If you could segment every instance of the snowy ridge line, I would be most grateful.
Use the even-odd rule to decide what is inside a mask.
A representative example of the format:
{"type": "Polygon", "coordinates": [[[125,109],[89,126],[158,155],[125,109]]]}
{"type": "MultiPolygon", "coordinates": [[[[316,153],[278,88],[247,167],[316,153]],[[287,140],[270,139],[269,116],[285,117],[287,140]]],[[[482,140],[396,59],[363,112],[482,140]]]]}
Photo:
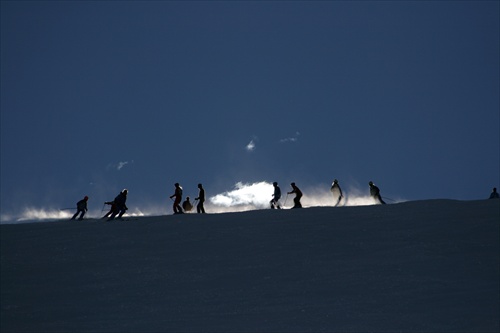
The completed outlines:
{"type": "MultiPolygon", "coordinates": [[[[272,183],[265,181],[251,183],[237,182],[232,189],[209,197],[205,204],[206,212],[211,213],[216,213],[246,211],[260,209],[266,209],[270,207],[270,201],[273,197],[274,187],[272,183]]],[[[20,223],[53,220],[70,218],[76,211],[76,207],[71,209],[72,205],[64,205],[69,208],[57,209],[52,204],[41,208],[32,206],[21,208],[16,214],[3,211],[0,215],[0,223],[20,223]]],[[[148,216],[169,214],[173,207],[171,201],[167,200],[161,203],[155,202],[142,202],[133,196],[126,201],[130,209],[126,212],[128,216],[148,216]]],[[[311,187],[305,186],[302,190],[304,194],[301,201],[303,207],[325,206],[330,207],[336,206],[338,199],[333,197],[329,186],[318,185],[311,187]]],[[[343,197],[338,206],[360,206],[377,204],[373,197],[367,196],[366,192],[355,187],[347,186],[347,190],[344,189],[343,197]]],[[[85,217],[97,218],[104,215],[109,208],[105,205],[101,207],[98,203],[109,201],[89,192],[89,210],[85,217]]],[[[290,190],[283,186],[280,204],[283,208],[290,208],[293,204],[294,194],[289,195],[285,194],[290,190]]],[[[399,198],[391,200],[390,204],[406,201],[399,198]]]]}
{"type": "MultiPolygon", "coordinates": [[[[48,223],[56,222],[75,223],[89,222],[106,223],[152,220],[158,219],[165,220],[176,218],[180,218],[186,220],[194,218],[193,216],[198,216],[203,220],[203,214],[198,214],[194,212],[176,215],[168,214],[156,214],[148,215],[144,213],[136,214],[125,214],[122,219],[116,219],[109,221],[105,218],[90,215],[82,220],[69,220],[73,213],[64,213],[56,212],[56,217],[51,217],[50,211],[40,213],[41,218],[36,218],[32,215],[28,218],[6,221],[2,221],[0,225],[13,224],[48,223]]],[[[405,201],[383,206],[379,205],[340,206],[334,207],[333,205],[305,206],[301,209],[291,209],[290,207],[279,210],[272,210],[268,208],[261,208],[245,209],[237,210],[237,209],[217,212],[204,214],[205,215],[247,214],[253,212],[272,211],[276,214],[288,210],[293,211],[325,209],[327,210],[346,209],[364,208],[376,206],[381,208],[382,207],[409,205],[420,205],[424,208],[430,205],[453,203],[471,203],[488,201],[490,200],[467,200],[445,199],[430,199],[426,200],[405,201]]]]}

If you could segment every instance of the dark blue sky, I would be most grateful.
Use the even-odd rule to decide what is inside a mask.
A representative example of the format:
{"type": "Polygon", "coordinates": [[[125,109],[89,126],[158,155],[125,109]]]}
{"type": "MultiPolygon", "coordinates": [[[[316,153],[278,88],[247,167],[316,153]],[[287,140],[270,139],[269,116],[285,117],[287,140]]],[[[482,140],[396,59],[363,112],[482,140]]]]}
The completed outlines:
{"type": "Polygon", "coordinates": [[[385,195],[410,200],[434,198],[485,199],[494,186],[500,187],[499,46],[499,1],[292,1],[185,2],[163,1],[1,1],[1,207],[3,215],[27,206],[48,207],[71,206],[86,194],[100,207],[102,201],[111,199],[123,188],[130,189],[129,204],[168,203],[175,182],[181,183],[188,195],[196,195],[196,183],[203,182],[210,196],[230,189],[236,182],[279,181],[285,189],[292,180],[302,187],[328,186],[335,177],[344,185],[365,189],[372,179],[385,195]],[[252,140],[256,147],[250,151],[245,148],[252,140]]]}

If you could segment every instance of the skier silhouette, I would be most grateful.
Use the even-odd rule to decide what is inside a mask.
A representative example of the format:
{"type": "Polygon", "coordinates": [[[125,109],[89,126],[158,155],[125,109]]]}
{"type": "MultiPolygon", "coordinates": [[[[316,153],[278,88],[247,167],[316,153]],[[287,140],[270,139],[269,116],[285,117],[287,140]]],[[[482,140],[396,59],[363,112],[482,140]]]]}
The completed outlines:
{"type": "Polygon", "coordinates": [[[381,197],[379,188],[371,181],[369,183],[370,191],[370,195],[377,201],[382,204],[386,204],[381,197]]]}
{"type": "Polygon", "coordinates": [[[197,213],[205,213],[204,205],[205,199],[205,191],[201,183],[199,184],[198,185],[199,193],[197,198],[195,198],[195,200],[199,200],[199,202],[197,205],[197,213]]]}
{"type": "Polygon", "coordinates": [[[339,180],[335,179],[332,184],[330,191],[332,192],[334,199],[335,201],[336,199],[335,207],[338,206],[341,201],[343,197],[343,194],[341,189],[338,183],[338,181],[339,180]]]}
{"type": "Polygon", "coordinates": [[[182,209],[180,205],[182,198],[182,187],[178,184],[180,183],[176,183],[174,184],[175,188],[175,193],[169,197],[172,199],[174,196],[175,198],[173,205],[174,214],[181,214],[183,213],[182,209]]]}
{"type": "Polygon", "coordinates": [[[111,201],[103,203],[106,205],[110,205],[111,206],[109,211],[102,217],[103,219],[111,215],[116,208],[116,203],[115,205],[114,201],[111,201]]]}
{"type": "Polygon", "coordinates": [[[126,205],[127,196],[128,194],[128,190],[124,189],[116,196],[113,202],[114,203],[112,206],[113,211],[111,215],[108,219],[107,221],[113,220],[117,214],[119,219],[120,218],[121,218],[128,208],[126,205]]]}
{"type": "Polygon", "coordinates": [[[279,203],[279,201],[281,197],[281,192],[280,187],[279,187],[277,182],[273,182],[274,190],[273,198],[270,202],[271,209],[276,209],[274,208],[281,209],[281,207],[279,203]]]}
{"type": "Polygon", "coordinates": [[[302,208],[302,206],[300,202],[300,200],[302,196],[303,195],[301,191],[296,185],[293,181],[291,184],[292,189],[294,189],[290,192],[287,192],[287,194],[290,194],[295,193],[295,196],[293,200],[294,202],[294,206],[291,208],[302,208]]]}
{"type": "Polygon", "coordinates": [[[88,210],[87,206],[88,196],[85,196],[83,199],[77,202],[77,211],[73,216],[71,219],[71,220],[75,220],[79,213],[81,214],[78,220],[83,220],[83,218],[85,214],[88,210]]]}
{"type": "Polygon", "coordinates": [[[490,195],[489,199],[493,199],[498,198],[500,197],[498,191],[497,193],[497,189],[495,188],[493,188],[493,190],[491,194],[490,195]]]}

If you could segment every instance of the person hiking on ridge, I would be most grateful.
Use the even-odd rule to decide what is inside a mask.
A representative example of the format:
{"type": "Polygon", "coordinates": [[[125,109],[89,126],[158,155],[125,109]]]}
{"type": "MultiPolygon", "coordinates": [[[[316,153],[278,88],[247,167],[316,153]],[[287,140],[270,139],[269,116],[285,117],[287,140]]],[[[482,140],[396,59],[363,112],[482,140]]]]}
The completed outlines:
{"type": "Polygon", "coordinates": [[[126,205],[127,196],[128,194],[128,190],[124,189],[116,196],[113,202],[112,208],[114,207],[113,211],[111,215],[108,219],[107,221],[110,221],[114,219],[117,214],[119,219],[120,218],[121,218],[128,208],[126,205]]]}
{"type": "Polygon", "coordinates": [[[330,191],[332,192],[334,199],[335,201],[336,199],[335,207],[339,205],[343,197],[343,195],[342,191],[340,187],[337,179],[335,179],[332,184],[330,191]]]}
{"type": "Polygon", "coordinates": [[[271,209],[276,209],[274,208],[281,209],[281,207],[279,203],[279,201],[281,197],[281,192],[280,187],[279,187],[277,182],[273,182],[274,190],[273,198],[270,202],[271,209]]]}
{"type": "Polygon", "coordinates": [[[171,199],[175,197],[175,199],[173,204],[173,208],[174,214],[181,214],[183,213],[182,209],[180,205],[182,198],[182,192],[183,190],[179,183],[175,183],[174,186],[175,186],[175,190],[174,194],[170,196],[170,200],[171,199]]]}
{"type": "Polygon", "coordinates": [[[370,192],[370,196],[380,203],[382,204],[386,204],[381,197],[379,188],[371,181],[369,182],[370,192]]]}
{"type": "Polygon", "coordinates": [[[78,201],[76,205],[77,205],[77,212],[75,213],[71,219],[71,220],[75,220],[79,213],[81,213],[81,214],[78,220],[83,220],[83,218],[85,214],[88,210],[87,206],[88,196],[85,196],[82,200],[78,201]]]}
{"type": "Polygon", "coordinates": [[[291,186],[293,190],[291,192],[287,192],[287,194],[290,194],[295,193],[295,196],[293,200],[294,202],[294,206],[291,208],[302,208],[302,206],[300,202],[300,200],[303,194],[302,193],[300,189],[296,186],[294,182],[293,183],[292,181],[291,186]]]}
{"type": "Polygon", "coordinates": [[[201,183],[199,184],[198,185],[199,193],[197,198],[195,198],[195,200],[199,200],[199,202],[197,205],[197,213],[205,213],[204,205],[205,199],[205,191],[201,183]]]}

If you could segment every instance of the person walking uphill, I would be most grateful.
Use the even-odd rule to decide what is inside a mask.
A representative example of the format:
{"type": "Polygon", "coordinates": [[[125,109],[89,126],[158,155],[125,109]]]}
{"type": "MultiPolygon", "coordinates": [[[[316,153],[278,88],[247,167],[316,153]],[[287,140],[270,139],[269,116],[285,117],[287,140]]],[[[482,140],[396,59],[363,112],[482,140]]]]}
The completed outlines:
{"type": "Polygon", "coordinates": [[[382,204],[386,204],[381,197],[379,188],[371,181],[369,182],[370,192],[370,196],[380,203],[382,204]]]}
{"type": "Polygon", "coordinates": [[[205,213],[204,205],[205,199],[205,191],[201,183],[199,184],[198,185],[199,193],[197,198],[195,198],[195,200],[199,200],[199,202],[197,205],[197,213],[205,213]]]}
{"type": "Polygon", "coordinates": [[[182,200],[182,192],[183,190],[179,183],[175,183],[174,186],[175,186],[175,190],[174,194],[170,196],[170,200],[171,199],[175,197],[175,199],[173,204],[173,208],[174,214],[181,214],[183,213],[182,209],[180,205],[182,200]]]}
{"type": "Polygon", "coordinates": [[[113,211],[111,215],[106,221],[110,221],[114,219],[117,214],[119,219],[120,218],[121,218],[128,208],[126,205],[127,196],[128,194],[128,190],[124,189],[116,196],[113,202],[112,208],[114,207],[113,211]]]}
{"type": "Polygon", "coordinates": [[[302,193],[300,189],[296,186],[294,182],[293,183],[292,181],[291,186],[293,190],[291,192],[287,192],[287,194],[290,194],[295,193],[295,198],[293,199],[294,203],[294,206],[291,208],[302,208],[302,206],[300,202],[300,200],[303,194],[302,193]]]}
{"type": "Polygon", "coordinates": [[[280,187],[279,187],[277,182],[275,182],[273,183],[274,189],[273,199],[270,201],[271,209],[276,209],[274,208],[281,209],[281,207],[279,203],[280,197],[281,199],[281,192],[280,187]]]}
{"type": "Polygon", "coordinates": [[[83,218],[85,214],[88,210],[87,206],[88,196],[85,196],[83,199],[77,202],[77,211],[73,216],[71,219],[71,220],[75,220],[79,213],[81,213],[81,214],[78,220],[83,220],[83,218]]]}

